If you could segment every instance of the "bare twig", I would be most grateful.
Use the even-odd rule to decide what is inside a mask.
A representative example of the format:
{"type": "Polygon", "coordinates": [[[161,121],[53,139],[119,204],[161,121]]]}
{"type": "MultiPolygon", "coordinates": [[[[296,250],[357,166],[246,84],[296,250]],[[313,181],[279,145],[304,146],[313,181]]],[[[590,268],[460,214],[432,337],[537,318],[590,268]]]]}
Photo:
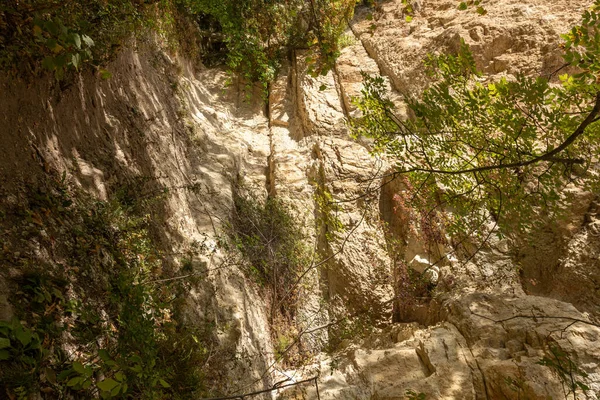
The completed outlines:
{"type": "Polygon", "coordinates": [[[600,324],[595,323],[591,321],[587,321],[582,319],[565,316],[557,316],[535,315],[517,314],[510,317],[505,318],[497,320],[487,316],[476,313],[471,310],[472,314],[481,318],[489,320],[496,323],[501,323],[506,322],[511,320],[523,318],[536,320],[537,319],[554,319],[570,321],[573,322],[567,326],[570,326],[576,323],[581,323],[583,324],[600,328],[600,324]]]}

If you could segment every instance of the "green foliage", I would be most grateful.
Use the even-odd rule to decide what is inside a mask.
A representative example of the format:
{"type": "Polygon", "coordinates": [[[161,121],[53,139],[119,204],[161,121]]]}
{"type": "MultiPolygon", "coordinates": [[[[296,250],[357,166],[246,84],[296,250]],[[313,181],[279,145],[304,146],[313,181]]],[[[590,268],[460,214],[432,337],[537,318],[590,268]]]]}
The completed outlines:
{"type": "MultiPolygon", "coordinates": [[[[43,69],[53,72],[59,80],[71,69],[77,70],[89,62],[99,68],[101,79],[107,79],[111,74],[98,67],[106,62],[133,32],[144,32],[144,28],[150,28],[165,38],[171,46],[178,36],[176,30],[185,30],[187,17],[195,19],[202,32],[203,38],[180,37],[181,47],[190,48],[189,42],[205,41],[204,51],[209,54],[212,46],[219,50],[226,49],[226,62],[232,72],[240,74],[248,86],[259,81],[266,91],[269,82],[273,81],[281,62],[295,48],[311,48],[315,64],[310,66],[313,74],[325,73],[332,68],[341,48],[338,41],[353,13],[356,0],[312,0],[308,2],[301,0],[269,1],[257,0],[82,0],[6,0],[0,7],[0,68],[22,74],[36,73],[43,69]]],[[[206,53],[205,61],[212,56],[206,53]]]]}
{"type": "Polygon", "coordinates": [[[274,351],[275,359],[281,359],[285,356],[285,352],[287,351],[294,341],[295,337],[290,334],[293,332],[285,332],[281,331],[277,333],[276,340],[274,344],[274,351]]]}
{"type": "Polygon", "coordinates": [[[574,181],[590,186],[597,184],[596,173],[588,168],[598,155],[600,96],[599,73],[600,35],[597,24],[600,1],[596,1],[592,9],[584,14],[583,23],[565,36],[565,61],[579,70],[578,74],[561,76],[560,85],[550,84],[550,77],[531,77],[519,75],[513,80],[502,79],[485,83],[466,44],[462,42],[458,55],[429,56],[425,62],[427,72],[434,83],[418,98],[405,96],[410,118],[401,118],[395,114],[394,104],[387,98],[384,79],[366,76],[363,96],[355,102],[364,115],[351,123],[355,134],[374,138],[374,151],[388,153],[397,159],[397,175],[406,175],[429,209],[442,208],[452,210],[452,220],[446,221],[449,234],[483,232],[482,227],[491,219],[505,228],[516,225],[519,229],[528,230],[533,225],[532,211],[553,215],[560,209],[562,188],[574,181]]]}
{"type": "MultiPolygon", "coordinates": [[[[587,95],[594,95],[598,90],[598,76],[600,73],[600,5],[600,1],[596,0],[590,9],[584,12],[581,25],[573,27],[569,33],[562,35],[562,37],[565,41],[565,61],[569,64],[582,70],[572,76],[573,80],[566,85],[580,92],[587,88],[587,95]]],[[[569,81],[570,75],[564,75],[563,81],[569,81]]]]}
{"type": "Polygon", "coordinates": [[[414,316],[413,311],[420,305],[426,304],[432,299],[432,291],[434,287],[425,274],[421,274],[409,267],[403,259],[396,262],[396,269],[394,275],[394,281],[395,299],[393,309],[393,322],[410,322],[414,320],[414,316]]]}
{"type": "Polygon", "coordinates": [[[172,293],[185,295],[186,285],[180,280],[159,284],[153,283],[162,277],[164,267],[163,258],[149,232],[154,197],[160,199],[163,192],[158,186],[155,194],[138,183],[138,192],[148,194],[135,199],[129,190],[122,190],[120,195],[108,201],[98,201],[68,189],[64,181],[51,180],[43,186],[30,188],[23,200],[9,208],[0,226],[4,245],[0,261],[13,264],[24,272],[16,281],[15,308],[20,319],[0,326],[0,385],[7,388],[9,395],[26,397],[31,393],[42,391],[56,397],[101,398],[125,397],[145,399],[166,398],[183,399],[203,394],[203,372],[199,367],[206,362],[206,345],[213,340],[210,327],[181,326],[180,304],[172,293]],[[60,262],[39,259],[37,246],[50,248],[60,262]],[[24,247],[23,243],[31,243],[33,248],[24,247]],[[63,350],[68,345],[69,354],[63,350]]]}
{"type": "Polygon", "coordinates": [[[316,76],[320,74],[324,75],[334,67],[335,61],[340,53],[340,49],[338,39],[344,32],[347,28],[349,22],[352,18],[357,0],[310,0],[310,5],[312,17],[313,30],[319,54],[315,57],[316,63],[309,65],[308,73],[316,76]]]}
{"type": "Polygon", "coordinates": [[[338,205],[334,201],[333,197],[329,190],[323,185],[319,185],[314,195],[314,200],[316,204],[318,212],[318,219],[322,229],[325,233],[325,237],[328,241],[332,241],[336,239],[336,235],[342,233],[345,228],[338,216],[340,210],[338,205]]]}
{"type": "Polygon", "coordinates": [[[402,0],[403,12],[405,14],[405,18],[406,22],[410,23],[413,20],[415,11],[414,9],[413,2],[410,0],[402,0]]]}
{"type": "MultiPolygon", "coordinates": [[[[0,69],[24,75],[46,70],[53,72],[60,80],[68,70],[78,70],[87,62],[97,66],[107,61],[130,35],[131,36],[142,27],[152,27],[157,30],[166,24],[158,24],[158,19],[165,20],[176,10],[172,0],[4,0],[0,6],[0,69]]],[[[109,75],[102,73],[104,79],[109,75]]]]}
{"type": "Polygon", "coordinates": [[[312,58],[314,63],[309,70],[315,75],[328,71],[339,54],[338,38],[345,30],[354,10],[355,0],[312,0],[308,2],[301,0],[269,1],[255,0],[179,0],[180,5],[189,13],[204,21],[209,17],[213,18],[217,23],[213,33],[222,35],[227,51],[227,65],[232,71],[240,74],[248,84],[259,82],[266,88],[269,82],[273,81],[281,62],[291,50],[298,48],[314,47],[312,58]]]}
{"type": "Polygon", "coordinates": [[[426,399],[426,395],[423,393],[417,393],[411,389],[410,389],[406,391],[405,395],[407,400],[424,400],[426,399]]]}
{"type": "Polygon", "coordinates": [[[572,394],[573,398],[577,398],[577,392],[581,390],[584,393],[591,389],[581,380],[588,377],[588,374],[584,371],[580,369],[578,365],[574,363],[570,356],[559,347],[551,344],[549,345],[547,353],[537,364],[545,366],[553,370],[554,373],[558,376],[562,383],[565,396],[566,399],[572,394]]]}
{"type": "Polygon", "coordinates": [[[328,334],[329,335],[327,345],[325,351],[331,354],[339,351],[343,345],[349,342],[355,342],[357,338],[364,338],[373,333],[375,329],[376,321],[372,317],[369,312],[365,310],[352,316],[350,316],[336,320],[334,325],[329,329],[328,334]]]}
{"type": "Polygon", "coordinates": [[[252,193],[243,188],[238,187],[234,194],[234,208],[229,222],[226,227],[228,239],[221,243],[228,251],[232,246],[241,253],[246,274],[259,284],[269,307],[269,319],[276,359],[284,363],[298,364],[303,356],[300,350],[292,346],[297,338],[297,332],[294,321],[298,291],[298,274],[306,269],[310,263],[309,253],[304,243],[304,235],[294,216],[294,209],[291,205],[276,197],[268,197],[264,200],[256,199],[252,193]]]}
{"type": "Polygon", "coordinates": [[[356,39],[352,33],[346,33],[348,34],[343,34],[339,36],[337,45],[340,50],[353,45],[357,43],[356,39]]]}
{"type": "Polygon", "coordinates": [[[46,355],[42,346],[42,340],[37,333],[26,326],[22,325],[20,321],[16,318],[9,322],[0,321],[0,363],[4,364],[5,372],[1,373],[0,377],[8,376],[10,378],[4,382],[8,390],[14,390],[20,397],[26,394],[27,388],[34,385],[42,363],[46,355]]]}
{"type": "Polygon", "coordinates": [[[64,75],[65,71],[70,67],[77,69],[81,66],[83,62],[91,58],[92,54],[91,49],[95,43],[89,36],[75,32],[64,25],[60,21],[46,20],[35,18],[33,30],[36,42],[45,47],[42,53],[52,53],[43,59],[42,66],[48,70],[54,72],[57,79],[61,79],[64,75]]]}
{"type": "Polygon", "coordinates": [[[523,377],[520,376],[516,378],[510,377],[505,377],[504,381],[505,381],[506,385],[513,391],[518,393],[517,394],[518,398],[521,398],[521,394],[525,392],[526,382],[523,378],[523,377]]]}
{"type": "Polygon", "coordinates": [[[180,2],[187,12],[202,17],[206,15],[212,16],[218,23],[218,27],[222,32],[228,53],[227,64],[233,71],[238,72],[250,83],[258,81],[265,85],[274,79],[282,54],[283,44],[289,42],[292,33],[294,18],[292,11],[299,6],[297,1],[279,2],[266,2],[255,0],[234,1],[230,0],[221,1],[209,0],[181,0],[180,2]]]}

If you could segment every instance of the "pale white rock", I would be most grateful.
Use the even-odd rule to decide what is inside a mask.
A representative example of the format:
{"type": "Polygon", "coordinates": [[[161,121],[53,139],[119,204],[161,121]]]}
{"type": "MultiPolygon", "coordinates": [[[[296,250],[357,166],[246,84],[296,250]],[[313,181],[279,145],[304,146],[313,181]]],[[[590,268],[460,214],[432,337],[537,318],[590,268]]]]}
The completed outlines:
{"type": "Polygon", "coordinates": [[[432,266],[432,265],[427,256],[419,255],[415,255],[409,263],[409,266],[420,273],[424,272],[432,266]]]}

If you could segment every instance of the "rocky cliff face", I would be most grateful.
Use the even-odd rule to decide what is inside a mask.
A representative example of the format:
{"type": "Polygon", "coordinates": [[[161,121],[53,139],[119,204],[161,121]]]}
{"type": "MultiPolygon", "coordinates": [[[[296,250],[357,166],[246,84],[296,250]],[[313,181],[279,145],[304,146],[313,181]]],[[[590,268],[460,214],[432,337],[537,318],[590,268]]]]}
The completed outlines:
{"type": "MultiPolygon", "coordinates": [[[[454,252],[451,245],[433,247],[406,226],[394,203],[394,195],[402,195],[402,183],[388,178],[393,161],[371,156],[368,142],[350,138],[345,120],[355,112],[350,99],[361,92],[361,71],[386,75],[393,91],[418,93],[427,83],[420,62],[429,53],[454,51],[462,38],[471,46],[479,67],[490,76],[509,76],[519,71],[535,75],[553,74],[560,66],[559,35],[573,25],[589,2],[576,0],[483,3],[487,14],[458,10],[455,0],[426,0],[414,2],[415,18],[407,23],[403,1],[393,0],[381,3],[376,9],[359,8],[346,36],[348,43],[330,74],[316,78],[308,76],[306,55],[297,51],[271,86],[266,108],[258,99],[247,101],[237,84],[225,86],[225,72],[195,66],[164,51],[155,43],[138,43],[120,54],[110,67],[114,78],[103,82],[91,74],[82,74],[65,84],[43,83],[27,86],[4,78],[1,82],[0,178],[7,197],[19,191],[19,178],[44,179],[49,170],[58,171],[84,190],[103,199],[131,176],[150,176],[172,189],[194,184],[200,191],[171,190],[160,218],[162,247],[175,254],[196,240],[212,250],[198,258],[206,277],[187,298],[190,322],[216,324],[221,350],[234,354],[221,383],[228,392],[248,392],[287,378],[294,380],[319,375],[320,399],[398,399],[408,397],[407,390],[434,399],[570,398],[569,385],[576,381],[590,388],[584,394],[579,386],[576,397],[600,398],[600,327],[593,322],[599,317],[600,271],[598,256],[596,194],[578,193],[568,221],[552,222],[534,238],[491,239],[474,257],[454,252]],[[286,371],[275,360],[264,294],[217,243],[233,206],[233,189],[242,182],[257,197],[277,196],[295,204],[294,215],[318,261],[302,272],[296,323],[307,366],[286,371]],[[420,272],[441,259],[434,270],[437,286],[422,299],[407,298],[397,283],[405,268],[403,260],[420,272]],[[324,192],[331,196],[325,208],[319,198],[324,192]]],[[[0,281],[0,316],[7,319],[11,316],[9,280],[20,272],[8,267],[0,281]]],[[[317,398],[315,388],[305,385],[277,394],[282,398],[317,398]]]]}
{"type": "MultiPolygon", "coordinates": [[[[408,391],[431,398],[469,398],[486,399],[509,398],[595,398],[599,396],[598,325],[592,322],[598,317],[598,263],[594,259],[595,249],[594,230],[596,195],[577,192],[566,221],[551,221],[531,238],[494,239],[472,259],[452,253],[450,248],[427,248],[417,233],[402,228],[402,218],[393,209],[393,195],[402,193],[402,184],[391,182],[379,192],[380,218],[388,223],[387,235],[401,239],[403,256],[415,268],[442,259],[438,288],[431,302],[410,307],[399,319],[419,321],[411,324],[394,324],[314,365],[313,370],[321,373],[320,398],[409,398],[408,391]],[[590,390],[570,394],[564,378],[586,383],[590,390]],[[567,377],[558,371],[558,364],[573,366],[567,377]]],[[[454,52],[462,38],[472,48],[479,68],[489,77],[511,76],[519,72],[543,76],[554,74],[561,66],[559,34],[574,24],[587,2],[506,2],[483,5],[487,14],[478,16],[474,8],[460,12],[452,1],[416,1],[414,20],[406,22],[405,4],[400,1],[382,2],[376,11],[365,9],[358,12],[351,26],[358,43],[344,50],[336,70],[344,110],[352,110],[347,98],[356,93],[360,84],[358,70],[379,71],[388,77],[393,88],[402,93],[418,93],[427,83],[420,61],[429,53],[454,52]]],[[[387,252],[392,270],[396,267],[388,245],[387,252]]],[[[384,250],[367,241],[369,247],[384,250]]],[[[308,399],[316,394],[309,390],[308,399]]]]}
{"type": "MultiPolygon", "coordinates": [[[[223,71],[205,70],[195,73],[193,65],[184,60],[172,58],[162,48],[158,39],[154,38],[145,43],[133,43],[130,49],[122,51],[109,67],[114,77],[103,81],[90,71],[60,84],[50,80],[28,85],[6,78],[2,78],[2,122],[0,176],[5,203],[19,202],[25,185],[43,185],[57,174],[72,185],[102,200],[112,198],[118,190],[132,182],[150,181],[155,188],[169,188],[169,193],[159,211],[152,216],[160,249],[166,256],[164,263],[178,269],[181,258],[195,242],[201,245],[202,254],[193,260],[194,271],[202,279],[186,299],[187,319],[192,326],[216,326],[221,357],[227,366],[216,375],[223,375],[222,381],[208,382],[208,387],[214,389],[225,382],[236,382],[231,388],[262,388],[271,377],[261,374],[272,361],[273,353],[262,297],[226,254],[216,251],[218,237],[232,209],[232,188],[242,175],[264,187],[267,158],[270,152],[268,121],[261,103],[249,104],[235,86],[224,90],[227,76],[223,71]]],[[[0,316],[8,321],[13,313],[10,301],[18,300],[13,283],[23,272],[18,259],[1,272],[0,316]]],[[[32,243],[43,260],[59,263],[63,261],[40,243],[32,243]]]]}

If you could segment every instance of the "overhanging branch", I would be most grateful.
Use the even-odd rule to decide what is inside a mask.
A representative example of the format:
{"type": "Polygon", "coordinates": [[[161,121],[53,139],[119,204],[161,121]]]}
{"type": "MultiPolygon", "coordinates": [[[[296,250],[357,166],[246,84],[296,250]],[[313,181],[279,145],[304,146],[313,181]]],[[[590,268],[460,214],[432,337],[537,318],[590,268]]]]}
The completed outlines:
{"type": "Polygon", "coordinates": [[[423,172],[447,175],[459,175],[463,174],[481,172],[493,170],[522,167],[544,161],[559,162],[570,164],[583,164],[585,161],[579,158],[567,159],[556,156],[575,142],[579,136],[583,135],[587,127],[600,119],[600,93],[597,93],[594,106],[586,118],[568,138],[558,146],[551,150],[541,155],[525,161],[484,166],[469,169],[457,170],[447,170],[417,167],[404,170],[397,171],[397,173],[423,172]]]}

